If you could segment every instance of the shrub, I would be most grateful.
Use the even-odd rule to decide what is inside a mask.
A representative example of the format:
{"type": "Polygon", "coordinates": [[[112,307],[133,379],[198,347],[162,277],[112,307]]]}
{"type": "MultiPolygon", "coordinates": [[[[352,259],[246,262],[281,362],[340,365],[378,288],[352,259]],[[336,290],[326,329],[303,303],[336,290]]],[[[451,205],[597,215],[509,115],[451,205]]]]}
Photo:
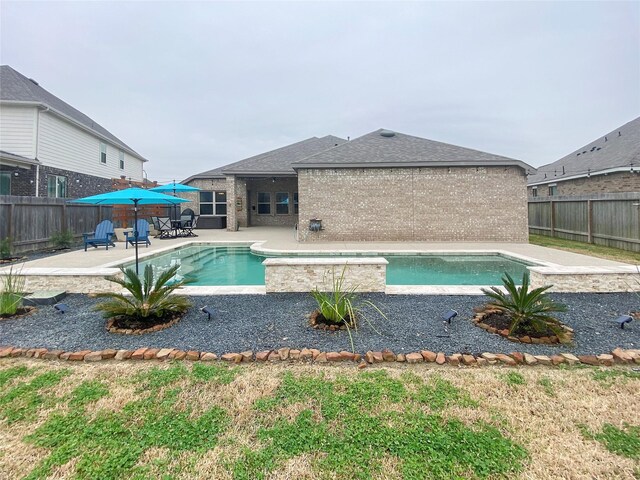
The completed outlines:
{"type": "Polygon", "coordinates": [[[360,300],[356,292],[357,286],[353,286],[349,288],[345,288],[344,283],[344,279],[347,266],[345,265],[340,275],[336,277],[335,270],[332,271],[332,290],[329,292],[320,292],[317,287],[311,292],[312,297],[316,300],[318,310],[328,324],[340,325],[344,324],[349,332],[352,348],[354,348],[353,341],[350,330],[352,329],[357,330],[357,319],[360,317],[371,324],[365,312],[364,307],[369,307],[376,311],[382,318],[387,319],[386,315],[372,302],[368,300],[360,300]]]}
{"type": "Polygon", "coordinates": [[[183,313],[192,305],[185,296],[172,294],[172,292],[187,283],[183,280],[173,281],[179,267],[175,265],[160,274],[154,283],[153,269],[151,265],[146,265],[142,279],[136,274],[134,270],[121,268],[125,278],[121,279],[113,277],[107,279],[118,284],[128,291],[130,295],[112,292],[99,294],[98,296],[111,299],[96,306],[96,310],[101,310],[107,318],[117,317],[125,321],[134,322],[159,322],[168,317],[183,313]]]}
{"type": "Polygon", "coordinates": [[[15,315],[19,309],[23,307],[23,301],[25,282],[25,277],[18,272],[14,273],[13,268],[10,268],[10,270],[2,275],[2,288],[0,291],[0,315],[15,315]]]}
{"type": "Polygon", "coordinates": [[[73,243],[74,239],[73,234],[67,230],[62,230],[64,231],[54,233],[49,240],[52,242],[55,249],[66,249],[70,247],[73,243]]]}
{"type": "Polygon", "coordinates": [[[509,334],[517,333],[542,332],[550,330],[559,336],[563,335],[564,331],[559,320],[549,314],[553,312],[566,312],[566,306],[553,302],[544,292],[553,286],[550,285],[529,290],[530,281],[528,272],[524,272],[521,287],[517,287],[509,274],[505,273],[502,279],[506,294],[497,288],[482,289],[483,293],[493,300],[488,305],[502,311],[511,318],[509,334]]]}
{"type": "Polygon", "coordinates": [[[4,239],[0,240],[0,258],[5,259],[7,259],[11,257],[12,249],[12,243],[11,238],[7,237],[4,239]]]}

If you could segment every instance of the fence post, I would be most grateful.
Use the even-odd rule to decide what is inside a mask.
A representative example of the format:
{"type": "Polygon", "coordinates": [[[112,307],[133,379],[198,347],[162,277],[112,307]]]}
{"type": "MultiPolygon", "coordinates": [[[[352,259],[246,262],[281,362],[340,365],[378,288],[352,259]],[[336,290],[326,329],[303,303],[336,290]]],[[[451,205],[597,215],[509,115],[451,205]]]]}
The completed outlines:
{"type": "Polygon", "coordinates": [[[11,241],[13,244],[13,237],[14,209],[14,205],[12,202],[9,206],[9,219],[7,229],[7,237],[12,240],[11,241]]]}
{"type": "Polygon", "coordinates": [[[592,200],[587,200],[587,227],[588,239],[588,243],[594,243],[593,240],[593,207],[592,200]]]}
{"type": "Polygon", "coordinates": [[[61,231],[63,232],[67,231],[67,209],[66,200],[62,205],[62,210],[61,227],[61,231]]]}
{"type": "Polygon", "coordinates": [[[550,199],[549,203],[550,207],[550,224],[551,222],[550,229],[550,233],[552,237],[555,237],[555,216],[554,201],[550,199]]]}

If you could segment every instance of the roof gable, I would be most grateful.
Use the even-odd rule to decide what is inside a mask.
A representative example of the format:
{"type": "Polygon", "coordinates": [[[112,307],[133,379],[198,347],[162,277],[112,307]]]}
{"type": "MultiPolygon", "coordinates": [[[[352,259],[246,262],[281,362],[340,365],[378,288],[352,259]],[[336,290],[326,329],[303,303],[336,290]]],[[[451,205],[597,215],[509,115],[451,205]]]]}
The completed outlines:
{"type": "Polygon", "coordinates": [[[72,120],[134,154],[139,158],[144,160],[145,159],[127,145],[89,117],[38,85],[36,82],[26,77],[14,69],[7,65],[0,65],[0,100],[14,102],[31,102],[44,105],[68,117],[72,120]]]}
{"type": "Polygon", "coordinates": [[[640,117],[635,119],[582,147],[556,161],[538,168],[538,172],[528,178],[528,184],[541,184],[594,174],[600,171],[622,168],[640,168],[640,117]]]}
{"type": "Polygon", "coordinates": [[[422,138],[383,129],[379,129],[339,146],[304,159],[295,163],[294,168],[375,167],[451,166],[466,166],[515,165],[525,169],[533,169],[529,165],[519,160],[422,138]]]}
{"type": "Polygon", "coordinates": [[[314,137],[266,152],[220,167],[194,175],[184,180],[186,182],[199,178],[221,178],[227,175],[253,175],[257,176],[266,175],[295,175],[296,173],[292,166],[294,162],[314,154],[333,148],[346,142],[347,140],[329,135],[321,138],[314,137]]]}

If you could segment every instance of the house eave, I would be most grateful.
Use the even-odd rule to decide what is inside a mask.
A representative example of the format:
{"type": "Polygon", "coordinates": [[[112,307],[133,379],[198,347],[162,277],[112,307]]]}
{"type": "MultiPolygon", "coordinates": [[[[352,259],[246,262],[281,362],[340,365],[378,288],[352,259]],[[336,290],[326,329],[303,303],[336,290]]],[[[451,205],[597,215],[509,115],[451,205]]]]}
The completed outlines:
{"type": "Polygon", "coordinates": [[[538,171],[526,163],[519,161],[504,161],[489,162],[475,161],[459,161],[451,162],[443,161],[421,162],[371,162],[349,163],[335,163],[331,164],[325,163],[298,163],[293,167],[296,171],[302,169],[322,169],[345,168],[417,168],[440,167],[507,167],[514,166],[522,168],[525,171],[538,171]]]}
{"type": "Polygon", "coordinates": [[[530,187],[555,183],[578,179],[583,178],[589,178],[595,176],[602,175],[606,175],[612,173],[627,172],[636,173],[640,173],[638,169],[634,169],[633,167],[617,167],[615,168],[605,169],[603,170],[583,173],[583,174],[574,175],[562,178],[556,177],[545,179],[541,181],[529,183],[527,186],[530,187]]]}

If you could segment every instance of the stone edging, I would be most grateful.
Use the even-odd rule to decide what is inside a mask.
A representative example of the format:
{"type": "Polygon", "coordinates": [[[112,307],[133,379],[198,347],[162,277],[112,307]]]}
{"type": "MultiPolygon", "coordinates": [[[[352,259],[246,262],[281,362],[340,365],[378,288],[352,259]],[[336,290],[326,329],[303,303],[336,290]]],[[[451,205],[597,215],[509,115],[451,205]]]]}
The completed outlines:
{"type": "Polygon", "coordinates": [[[335,352],[322,352],[316,349],[295,349],[285,348],[257,352],[247,351],[223,354],[219,356],[212,352],[186,351],[168,348],[140,348],[134,351],[109,349],[97,351],[86,350],[71,352],[41,348],[24,349],[7,346],[0,348],[0,358],[26,357],[55,360],[95,362],[105,360],[158,360],[223,361],[237,364],[255,362],[277,362],[281,361],[317,363],[356,362],[359,368],[364,368],[370,364],[397,362],[412,364],[423,363],[448,364],[454,366],[482,366],[500,364],[509,366],[524,365],[537,365],[582,364],[596,366],[611,366],[615,364],[640,364],[640,349],[614,349],[610,354],[590,355],[576,355],[564,353],[549,356],[515,352],[508,354],[486,352],[477,356],[458,353],[446,355],[442,352],[425,351],[396,354],[388,349],[378,352],[368,351],[364,356],[347,351],[335,352]]]}
{"type": "Polygon", "coordinates": [[[502,314],[503,312],[498,309],[488,309],[475,314],[472,320],[475,325],[490,333],[499,335],[512,342],[530,344],[544,344],[548,345],[555,344],[569,344],[573,342],[574,334],[574,330],[566,325],[561,324],[561,328],[565,331],[562,338],[556,335],[552,335],[547,337],[538,337],[540,338],[525,336],[521,337],[511,336],[508,329],[500,330],[483,322],[484,318],[494,314],[502,314]]]}
{"type": "Polygon", "coordinates": [[[178,323],[182,319],[182,314],[178,317],[174,318],[168,322],[160,324],[155,325],[151,327],[144,329],[127,329],[119,328],[114,326],[115,320],[114,318],[109,318],[106,323],[106,330],[110,333],[122,334],[129,335],[140,335],[160,331],[168,328],[178,323]]]}

